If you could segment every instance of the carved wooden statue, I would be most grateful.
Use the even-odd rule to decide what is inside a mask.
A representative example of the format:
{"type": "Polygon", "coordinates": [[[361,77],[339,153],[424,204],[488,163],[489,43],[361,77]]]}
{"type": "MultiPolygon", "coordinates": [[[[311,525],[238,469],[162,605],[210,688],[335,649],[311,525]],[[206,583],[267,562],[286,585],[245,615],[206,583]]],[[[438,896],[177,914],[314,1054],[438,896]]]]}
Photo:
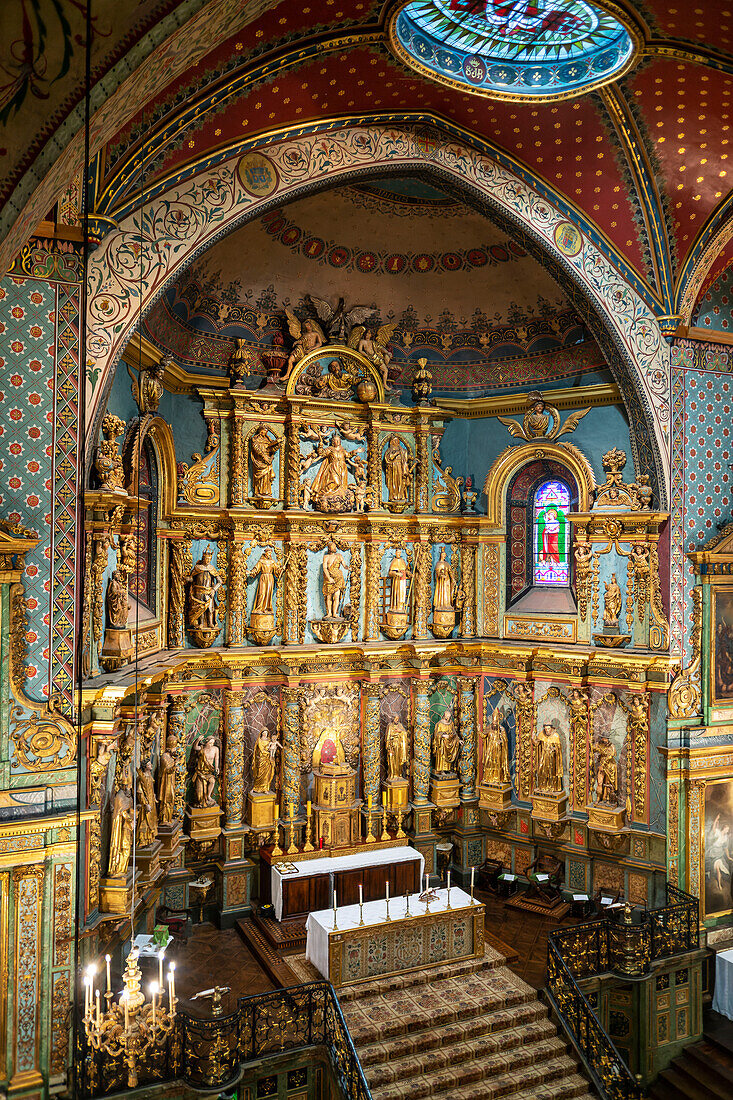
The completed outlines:
{"type": "Polygon", "coordinates": [[[155,796],[153,776],[151,762],[147,761],[137,772],[137,843],[141,848],[151,844],[156,840],[158,825],[158,814],[155,796]]]}
{"type": "Polygon", "coordinates": [[[457,759],[460,748],[460,740],[456,732],[450,709],[446,709],[443,715],[436,724],[433,737],[434,771],[439,774],[451,772],[457,759]]]}
{"type": "Polygon", "coordinates": [[[118,437],[124,433],[125,423],[116,415],[108,413],[102,420],[102,429],[103,439],[98,446],[95,461],[95,468],[102,488],[111,491],[125,491],[123,462],[119,452],[118,437]]]}
{"type": "Polygon", "coordinates": [[[387,779],[391,780],[404,778],[404,768],[409,762],[408,736],[407,731],[401,722],[396,720],[388,724],[385,736],[385,746],[387,765],[387,779]]]}
{"type": "Polygon", "coordinates": [[[484,731],[483,738],[483,782],[502,786],[510,783],[510,773],[508,755],[508,744],[501,711],[497,708],[493,711],[489,725],[484,731]]]}
{"type": "Polygon", "coordinates": [[[117,568],[112,574],[108,582],[106,596],[106,605],[108,626],[118,629],[124,629],[127,625],[129,608],[128,593],[128,578],[126,573],[117,568]]]}
{"type": "Polygon", "coordinates": [[[278,452],[281,441],[266,425],[261,424],[251,437],[249,447],[252,474],[253,496],[260,499],[272,499],[272,484],[274,476],[274,457],[278,452]]]}
{"type": "Polygon", "coordinates": [[[605,583],[605,589],[603,619],[604,626],[612,628],[617,627],[622,608],[622,597],[621,590],[617,582],[616,574],[613,573],[610,581],[605,583]]]}
{"type": "Polygon", "coordinates": [[[345,592],[346,584],[344,573],[344,561],[334,542],[329,542],[322,566],[323,572],[323,598],[326,611],[326,617],[333,618],[340,618],[340,607],[345,592]]]}
{"type": "Polygon", "coordinates": [[[200,646],[210,645],[213,638],[218,631],[217,616],[218,591],[223,585],[219,572],[212,563],[213,553],[208,547],[191,570],[189,576],[188,626],[200,646]]]}
{"type": "Polygon", "coordinates": [[[615,805],[618,799],[618,767],[615,750],[613,745],[608,737],[601,737],[594,746],[595,767],[594,786],[595,802],[615,805]]]}
{"type": "Polygon", "coordinates": [[[408,503],[410,493],[410,481],[415,462],[410,457],[406,447],[396,434],[391,434],[384,457],[385,477],[388,494],[388,504],[403,507],[408,503]]]}
{"type": "Polygon", "coordinates": [[[213,795],[215,784],[220,772],[220,751],[217,739],[212,736],[205,737],[201,736],[195,741],[191,751],[194,762],[193,779],[194,795],[193,806],[203,808],[217,805],[213,795]]]}
{"type": "Polygon", "coordinates": [[[130,791],[122,788],[115,797],[113,808],[109,855],[108,875],[113,878],[125,876],[128,868],[131,855],[133,838],[133,800],[130,791]]]}
{"type": "Polygon", "coordinates": [[[252,766],[253,783],[252,791],[256,793],[267,793],[272,790],[276,771],[276,760],[277,750],[281,746],[275,733],[268,734],[267,728],[263,728],[254,746],[252,766]]]}
{"type": "Polygon", "coordinates": [[[562,792],[563,769],[562,750],[559,734],[553,725],[546,723],[534,737],[535,747],[535,786],[538,791],[551,792],[562,792]]]}
{"type": "Polygon", "coordinates": [[[159,821],[163,824],[168,825],[172,823],[175,805],[175,789],[176,755],[178,744],[178,738],[173,734],[169,734],[166,740],[166,751],[161,754],[159,765],[158,782],[159,821]]]}

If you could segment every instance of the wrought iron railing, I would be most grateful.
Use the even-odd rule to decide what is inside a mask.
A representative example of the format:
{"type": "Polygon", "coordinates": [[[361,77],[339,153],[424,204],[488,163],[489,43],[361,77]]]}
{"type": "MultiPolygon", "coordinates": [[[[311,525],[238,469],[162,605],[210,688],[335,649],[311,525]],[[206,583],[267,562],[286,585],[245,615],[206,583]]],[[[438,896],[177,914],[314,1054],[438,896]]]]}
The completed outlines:
{"type": "Polygon", "coordinates": [[[547,988],[552,1002],[564,1026],[580,1053],[601,1095],[609,1100],[638,1100],[643,1094],[629,1067],[605,1030],[577,982],[612,971],[630,978],[648,974],[653,961],[697,949],[699,945],[699,900],[668,883],[666,887],[666,905],[658,909],[642,911],[638,917],[627,910],[616,920],[603,919],[564,929],[553,930],[548,937],[547,988]]]}
{"type": "MultiPolygon", "coordinates": [[[[241,1075],[242,1067],[252,1060],[314,1046],[324,1047],[345,1100],[370,1100],[371,1095],[338,1001],[330,983],[323,981],[241,998],[233,1013],[206,1019],[194,1017],[183,1011],[177,1012],[175,1028],[166,1043],[156,1047],[154,1056],[146,1058],[137,1066],[139,1085],[179,1081],[192,1088],[207,1091],[224,1091],[235,1084],[241,1075]]],[[[125,1057],[115,1058],[90,1047],[81,1028],[77,1048],[77,1095],[84,1099],[127,1093],[125,1057]]]]}

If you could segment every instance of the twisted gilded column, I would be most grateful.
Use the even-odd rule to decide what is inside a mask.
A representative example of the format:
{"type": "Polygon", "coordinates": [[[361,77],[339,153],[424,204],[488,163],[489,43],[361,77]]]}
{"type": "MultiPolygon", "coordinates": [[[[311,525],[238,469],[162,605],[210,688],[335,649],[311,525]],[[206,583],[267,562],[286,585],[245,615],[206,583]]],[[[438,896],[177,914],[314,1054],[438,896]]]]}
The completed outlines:
{"type": "Polygon", "coordinates": [[[379,620],[379,609],[380,592],[379,588],[381,549],[379,543],[367,542],[365,547],[366,561],[365,604],[365,641],[375,641],[380,639],[379,620]]]}
{"type": "Polygon", "coordinates": [[[243,705],[245,698],[245,692],[226,689],[224,695],[225,717],[225,751],[224,770],[226,799],[225,804],[225,820],[227,828],[234,828],[241,824],[243,817],[244,723],[243,705]]]}
{"type": "Polygon", "coordinates": [[[466,601],[461,623],[460,632],[461,637],[474,637],[476,633],[476,546],[466,544],[463,548],[462,559],[462,574],[461,578],[464,588],[466,601]]]}
{"type": "Polygon", "coordinates": [[[428,444],[429,428],[428,422],[420,419],[416,426],[416,455],[417,459],[416,468],[416,511],[424,513],[429,512],[430,466],[430,456],[428,444]]]}
{"type": "Polygon", "coordinates": [[[476,697],[478,683],[476,679],[458,677],[459,695],[459,725],[461,741],[461,751],[459,763],[459,772],[462,801],[470,801],[476,798],[477,745],[476,718],[477,714],[476,697]]]}
{"type": "Polygon", "coordinates": [[[413,638],[418,639],[428,637],[428,631],[427,624],[430,600],[430,581],[432,569],[431,550],[429,544],[423,543],[417,543],[416,551],[415,576],[414,580],[416,597],[413,630],[413,638]]]}
{"type": "Polygon", "coordinates": [[[367,682],[363,687],[365,701],[362,743],[363,788],[365,801],[371,794],[374,807],[379,806],[380,790],[380,763],[381,753],[380,720],[380,682],[367,682]]]}
{"type": "Polygon", "coordinates": [[[228,620],[228,646],[242,646],[245,641],[246,615],[246,561],[241,543],[232,539],[229,543],[229,597],[228,620]]]}
{"type": "Polygon", "coordinates": [[[235,410],[233,417],[230,468],[230,507],[242,506],[245,500],[246,486],[246,472],[245,451],[243,433],[244,423],[239,410],[235,410]]]}
{"type": "Polygon", "coordinates": [[[299,492],[300,449],[299,434],[299,425],[291,419],[286,424],[286,503],[286,508],[296,508],[300,505],[299,492]]]}
{"type": "Polygon", "coordinates": [[[429,800],[430,766],[430,718],[429,677],[414,680],[414,732],[413,755],[413,801],[415,805],[426,804],[429,800]]]}
{"type": "Polygon", "coordinates": [[[286,815],[289,807],[292,803],[296,815],[300,804],[300,690],[296,687],[285,687],[282,692],[283,736],[282,785],[283,810],[286,815]]]}
{"type": "Polygon", "coordinates": [[[184,695],[171,696],[171,707],[168,719],[168,736],[174,735],[177,740],[176,748],[171,750],[176,759],[175,780],[175,794],[173,819],[183,818],[185,809],[187,781],[185,730],[185,720],[186,708],[184,695]]]}

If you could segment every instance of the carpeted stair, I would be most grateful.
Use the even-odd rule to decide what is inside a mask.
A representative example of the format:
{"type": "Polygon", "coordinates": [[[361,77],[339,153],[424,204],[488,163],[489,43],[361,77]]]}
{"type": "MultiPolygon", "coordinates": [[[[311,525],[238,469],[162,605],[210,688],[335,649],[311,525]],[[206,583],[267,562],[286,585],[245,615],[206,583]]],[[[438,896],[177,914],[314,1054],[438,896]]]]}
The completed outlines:
{"type": "Polygon", "coordinates": [[[339,990],[338,996],[374,1100],[419,1100],[423,1097],[450,1097],[454,1100],[563,1100],[570,1097],[591,1100],[588,1082],[578,1073],[578,1066],[534,990],[504,966],[504,958],[489,947],[483,959],[437,967],[339,990]]]}

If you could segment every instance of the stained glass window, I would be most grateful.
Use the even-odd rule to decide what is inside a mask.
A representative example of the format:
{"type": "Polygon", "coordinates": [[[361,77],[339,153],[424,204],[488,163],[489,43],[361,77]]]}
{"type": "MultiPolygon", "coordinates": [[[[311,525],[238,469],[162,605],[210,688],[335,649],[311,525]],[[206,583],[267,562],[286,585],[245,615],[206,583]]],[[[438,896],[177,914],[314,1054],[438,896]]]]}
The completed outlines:
{"type": "Polygon", "coordinates": [[[476,92],[508,98],[560,98],[606,82],[627,69],[635,54],[635,43],[629,30],[610,11],[584,0],[409,0],[395,15],[389,32],[394,51],[406,62],[431,78],[476,92]]]}
{"type": "Polygon", "coordinates": [[[570,506],[570,492],[566,484],[558,480],[549,480],[540,485],[535,494],[533,525],[533,584],[548,586],[568,586],[570,578],[569,557],[569,535],[567,514],[570,506]]]}

